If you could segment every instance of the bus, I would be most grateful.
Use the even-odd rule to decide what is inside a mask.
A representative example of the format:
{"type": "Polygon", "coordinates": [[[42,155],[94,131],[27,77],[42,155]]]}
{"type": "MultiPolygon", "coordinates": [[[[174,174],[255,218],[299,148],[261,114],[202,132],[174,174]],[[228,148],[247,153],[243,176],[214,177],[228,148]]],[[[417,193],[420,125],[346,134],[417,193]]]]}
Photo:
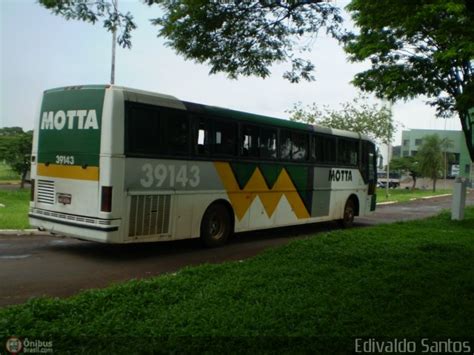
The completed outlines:
{"type": "Polygon", "coordinates": [[[376,165],[375,145],[368,137],[355,133],[178,100],[171,96],[111,85],[87,85],[52,89],[44,92],[40,111],[34,132],[31,169],[32,186],[29,216],[31,227],[84,240],[108,243],[130,243],[165,241],[200,237],[206,246],[212,247],[224,244],[232,233],[326,221],[339,220],[345,228],[351,226],[355,216],[364,216],[375,209],[376,165]]]}

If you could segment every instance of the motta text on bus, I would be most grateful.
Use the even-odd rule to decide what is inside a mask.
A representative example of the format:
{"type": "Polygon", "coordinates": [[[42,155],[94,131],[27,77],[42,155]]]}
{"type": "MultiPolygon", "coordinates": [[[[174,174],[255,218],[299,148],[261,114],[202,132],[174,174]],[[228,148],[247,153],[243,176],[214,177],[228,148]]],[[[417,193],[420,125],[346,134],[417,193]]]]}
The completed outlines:
{"type": "Polygon", "coordinates": [[[339,169],[335,170],[330,170],[329,173],[329,181],[352,181],[352,171],[350,170],[342,170],[339,169]]]}
{"type": "Polygon", "coordinates": [[[76,129],[82,130],[93,129],[99,129],[99,127],[96,110],[93,109],[89,110],[72,110],[64,111],[60,110],[55,112],[51,111],[42,113],[41,126],[41,130],[58,130],[67,129],[71,130],[76,129]]]}

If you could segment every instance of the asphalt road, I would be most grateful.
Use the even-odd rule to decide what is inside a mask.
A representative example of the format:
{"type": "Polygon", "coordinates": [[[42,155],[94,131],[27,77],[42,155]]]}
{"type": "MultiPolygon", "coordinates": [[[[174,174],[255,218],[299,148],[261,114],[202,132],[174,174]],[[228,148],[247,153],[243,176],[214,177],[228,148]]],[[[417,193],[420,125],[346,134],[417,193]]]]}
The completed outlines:
{"type": "MultiPolygon", "coordinates": [[[[185,266],[207,263],[218,263],[230,260],[239,260],[253,256],[268,248],[284,244],[292,240],[338,228],[336,223],[322,223],[309,225],[238,234],[226,246],[215,249],[204,249],[198,240],[128,245],[108,245],[46,235],[25,236],[0,235],[0,306],[22,303],[30,298],[45,295],[59,297],[70,296],[84,289],[105,287],[113,283],[131,279],[148,277],[175,271],[185,266]]],[[[369,217],[356,218],[356,226],[361,227],[382,223],[423,218],[436,214],[443,209],[451,207],[451,197],[440,197],[427,200],[419,200],[401,204],[379,206],[374,214],[369,217]]],[[[474,206],[474,193],[469,193],[467,203],[474,206]]]]}

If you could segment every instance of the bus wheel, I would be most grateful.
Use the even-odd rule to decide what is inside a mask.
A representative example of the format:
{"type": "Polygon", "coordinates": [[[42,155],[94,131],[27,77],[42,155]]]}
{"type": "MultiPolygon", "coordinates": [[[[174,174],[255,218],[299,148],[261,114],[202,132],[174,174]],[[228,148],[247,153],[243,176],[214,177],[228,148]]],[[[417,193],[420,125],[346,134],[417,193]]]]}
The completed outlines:
{"type": "Polygon", "coordinates": [[[215,203],[209,206],[204,215],[201,224],[201,239],[205,246],[210,247],[215,247],[224,245],[231,233],[231,218],[225,206],[219,203],[215,203]]]}
{"type": "Polygon", "coordinates": [[[350,198],[349,198],[346,203],[345,205],[343,217],[340,221],[341,226],[344,228],[349,228],[353,226],[355,211],[354,201],[350,198]]]}

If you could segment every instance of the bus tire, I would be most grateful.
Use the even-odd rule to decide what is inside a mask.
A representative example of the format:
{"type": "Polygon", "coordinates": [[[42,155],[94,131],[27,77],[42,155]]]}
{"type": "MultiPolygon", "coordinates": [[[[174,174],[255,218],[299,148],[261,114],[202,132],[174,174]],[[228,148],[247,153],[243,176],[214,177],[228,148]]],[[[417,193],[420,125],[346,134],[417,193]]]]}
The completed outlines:
{"type": "Polygon", "coordinates": [[[349,228],[353,226],[354,219],[355,213],[355,206],[354,202],[352,198],[349,198],[346,203],[344,208],[343,217],[340,221],[341,226],[344,228],[349,228]]]}
{"type": "Polygon", "coordinates": [[[232,230],[232,220],[226,206],[221,203],[213,203],[208,207],[203,216],[201,224],[200,236],[201,240],[206,247],[216,247],[224,245],[231,234],[232,230]]]}

